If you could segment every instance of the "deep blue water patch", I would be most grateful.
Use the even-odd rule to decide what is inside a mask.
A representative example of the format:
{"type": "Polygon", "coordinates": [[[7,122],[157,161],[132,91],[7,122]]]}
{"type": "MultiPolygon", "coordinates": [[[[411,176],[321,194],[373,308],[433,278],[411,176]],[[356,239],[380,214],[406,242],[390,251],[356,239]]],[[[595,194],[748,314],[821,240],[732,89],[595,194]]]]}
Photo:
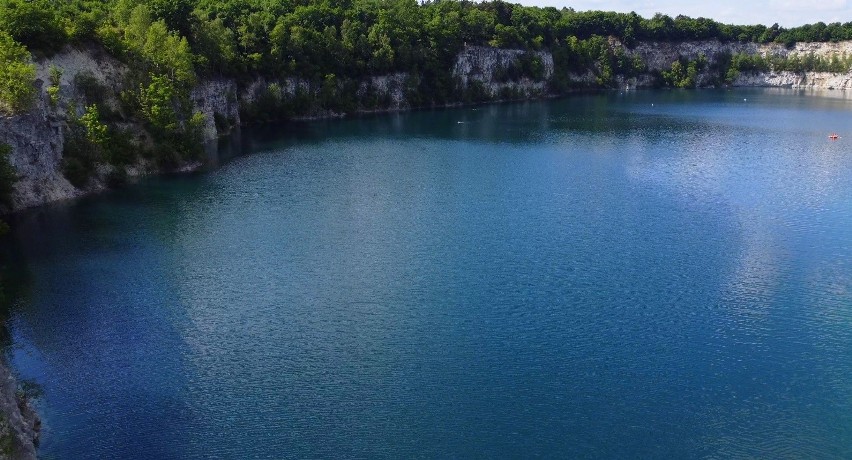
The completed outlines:
{"type": "Polygon", "coordinates": [[[558,101],[446,110],[280,126],[243,134],[252,151],[207,174],[147,181],[116,193],[23,214],[14,224],[18,266],[28,284],[10,319],[13,363],[21,375],[41,383],[45,458],[588,457],[852,457],[852,146],[852,103],[841,94],[751,90],[739,91],[648,92],[579,96],[558,101]],[[833,130],[849,137],[833,143],[825,137],[833,130]]]}

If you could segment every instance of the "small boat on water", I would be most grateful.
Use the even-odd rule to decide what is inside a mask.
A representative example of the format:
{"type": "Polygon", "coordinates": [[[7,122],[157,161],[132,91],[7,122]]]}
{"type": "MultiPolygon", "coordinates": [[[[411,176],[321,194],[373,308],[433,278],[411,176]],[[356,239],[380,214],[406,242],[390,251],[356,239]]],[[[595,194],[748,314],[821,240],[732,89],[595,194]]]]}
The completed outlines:
{"type": "Polygon", "coordinates": [[[830,140],[836,140],[840,138],[839,134],[833,133],[828,136],[830,140]]]}

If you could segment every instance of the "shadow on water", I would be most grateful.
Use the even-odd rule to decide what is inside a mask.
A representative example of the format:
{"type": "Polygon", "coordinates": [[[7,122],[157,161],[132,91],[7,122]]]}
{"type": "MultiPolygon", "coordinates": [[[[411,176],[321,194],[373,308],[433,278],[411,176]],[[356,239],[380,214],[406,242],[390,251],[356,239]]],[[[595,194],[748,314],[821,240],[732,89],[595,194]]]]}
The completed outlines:
{"type": "MultiPolygon", "coordinates": [[[[300,144],[312,144],[359,139],[366,135],[394,139],[476,140],[480,142],[518,144],[540,141],[546,134],[556,131],[595,136],[623,136],[657,130],[663,125],[669,133],[683,135],[707,126],[711,113],[689,112],[693,110],[719,109],[727,113],[720,123],[735,123],[726,127],[733,128],[746,123],[754,125],[756,117],[769,115],[766,111],[794,113],[804,108],[837,111],[845,111],[852,96],[842,92],[772,89],[701,90],[641,91],[580,94],[555,100],[502,103],[469,107],[425,109],[387,114],[369,114],[343,119],[287,122],[244,128],[240,150],[245,153],[300,144]]],[[[234,158],[229,152],[225,158],[234,158]]]]}
{"type": "Polygon", "coordinates": [[[0,320],[2,324],[0,328],[0,348],[7,349],[12,345],[11,336],[7,323],[17,302],[28,295],[31,284],[31,274],[28,269],[26,259],[14,237],[9,235],[0,237],[0,320]]]}
{"type": "Polygon", "coordinates": [[[11,311],[16,361],[23,373],[45,384],[47,432],[44,452],[71,457],[97,452],[113,458],[188,458],[201,455],[274,457],[282,452],[311,458],[348,452],[355,456],[573,456],[708,456],[754,452],[753,432],[771,448],[823,447],[823,452],[845,453],[837,435],[850,400],[844,378],[849,338],[844,329],[809,320],[813,304],[842,319],[847,284],[842,207],[848,158],[821,133],[848,101],[830,97],[809,101],[758,91],[669,91],[580,95],[562,100],[434,110],[249,127],[211,146],[208,173],[149,178],[106,195],[42,207],[12,217],[12,232],[2,247],[17,301],[11,311]],[[782,353],[793,339],[827,348],[824,356],[803,345],[782,353]],[[812,440],[793,439],[802,427],[813,430],[812,440]],[[805,397],[791,397],[791,385],[805,397]]]}

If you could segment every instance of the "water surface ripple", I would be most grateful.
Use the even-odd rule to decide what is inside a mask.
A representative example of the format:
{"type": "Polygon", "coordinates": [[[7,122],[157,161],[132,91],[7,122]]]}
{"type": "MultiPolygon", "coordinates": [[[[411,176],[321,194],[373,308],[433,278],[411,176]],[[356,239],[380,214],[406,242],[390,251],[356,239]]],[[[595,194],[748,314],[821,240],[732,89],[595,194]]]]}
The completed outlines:
{"type": "Polygon", "coordinates": [[[12,359],[20,374],[41,384],[45,458],[490,458],[495,457],[852,458],[852,107],[842,94],[757,91],[648,92],[579,96],[559,101],[435,111],[276,127],[245,134],[252,151],[205,175],[151,180],[110,195],[25,213],[15,221],[16,255],[27,286],[11,312],[12,359]],[[825,138],[832,130],[849,136],[834,143],[825,138]]]}

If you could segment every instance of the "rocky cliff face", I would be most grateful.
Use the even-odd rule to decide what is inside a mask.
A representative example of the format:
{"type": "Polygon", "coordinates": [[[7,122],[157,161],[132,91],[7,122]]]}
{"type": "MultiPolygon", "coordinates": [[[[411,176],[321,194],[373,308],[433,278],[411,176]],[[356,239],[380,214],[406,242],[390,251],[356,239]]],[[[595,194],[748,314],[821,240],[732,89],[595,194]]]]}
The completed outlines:
{"type": "Polygon", "coordinates": [[[69,111],[79,113],[81,107],[69,105],[68,101],[77,100],[85,85],[99,94],[105,106],[116,111],[118,107],[118,97],[128,68],[96,47],[79,49],[69,47],[50,58],[36,62],[37,77],[35,84],[38,90],[32,109],[27,113],[11,117],[0,117],[0,141],[11,147],[10,163],[16,168],[18,174],[13,201],[13,209],[21,209],[38,205],[48,202],[77,197],[89,192],[103,188],[103,184],[94,184],[91,190],[85,191],[74,188],[62,174],[62,155],[64,144],[64,128],[67,122],[69,111]],[[52,68],[60,69],[62,73],[59,82],[59,100],[55,103],[51,102],[46,92],[52,68]]]}
{"type": "Polygon", "coordinates": [[[62,132],[62,123],[49,108],[45,95],[40,91],[38,99],[32,111],[19,116],[0,118],[0,142],[11,146],[10,162],[17,171],[19,179],[16,183],[13,199],[14,209],[20,209],[58,200],[79,196],[82,192],[74,188],[61,174],[61,164],[64,139],[62,132]]]}
{"type": "Polygon", "coordinates": [[[747,73],[739,75],[737,79],[733,82],[733,86],[740,87],[782,87],[800,89],[852,89],[852,73],[808,72],[800,73],[788,72],[765,72],[747,73]]]}
{"type": "Polygon", "coordinates": [[[212,141],[220,136],[228,134],[232,128],[240,125],[239,104],[237,93],[237,86],[234,80],[221,78],[202,81],[192,90],[190,96],[195,109],[205,115],[204,131],[203,136],[206,141],[212,141]]]}
{"type": "MultiPolygon", "coordinates": [[[[76,189],[64,177],[61,170],[65,127],[68,110],[81,112],[82,106],[68,107],[68,101],[80,101],[83,93],[96,91],[110,110],[121,111],[118,96],[126,83],[127,67],[98,47],[67,48],[52,57],[36,62],[38,96],[31,112],[13,117],[0,117],[0,141],[12,147],[11,162],[21,178],[15,185],[14,210],[79,196],[104,188],[102,182],[96,182],[87,190],[76,189]],[[60,102],[54,106],[46,94],[52,66],[63,70],[59,86],[60,102]]],[[[464,88],[481,92],[480,100],[531,98],[548,95],[548,83],[554,76],[554,62],[551,53],[543,51],[533,52],[485,47],[466,47],[457,57],[452,70],[454,78],[464,88]]],[[[321,97],[322,86],[297,78],[268,79],[259,77],[242,86],[232,79],[217,78],[200,81],[190,94],[195,110],[205,115],[204,138],[209,142],[229,133],[243,122],[240,111],[264,98],[277,97],[284,106],[299,97],[316,100],[321,97]]],[[[720,55],[741,53],[779,56],[810,55],[827,58],[852,54],[852,42],[830,43],[801,43],[789,49],[778,44],[728,43],[710,41],[675,43],[640,43],[632,50],[612,39],[609,46],[620,47],[628,55],[638,55],[647,66],[647,74],[630,79],[615,75],[616,83],[622,87],[648,87],[653,83],[652,74],[668,69],[679,58],[695,59],[702,54],[711,61],[720,55]]],[[[365,78],[352,89],[360,100],[372,100],[371,107],[359,107],[355,111],[404,110],[411,107],[405,96],[411,77],[406,72],[365,78]]],[[[733,86],[764,86],[802,88],[852,89],[852,74],[818,73],[767,72],[738,75],[733,86]]],[[[590,71],[580,75],[568,75],[572,82],[593,86],[596,76],[590,71]]],[[[307,117],[327,117],[341,114],[318,110],[307,117]]],[[[710,75],[706,72],[698,77],[698,85],[710,84],[710,75]]],[[[144,128],[130,125],[124,127],[144,138],[144,128]]],[[[146,164],[132,169],[131,174],[145,174],[146,164]]]]}
{"type": "Polygon", "coordinates": [[[409,77],[409,73],[396,73],[388,75],[370,77],[364,81],[360,83],[358,90],[358,97],[366,97],[369,93],[386,101],[382,110],[398,111],[410,108],[405,93],[407,81],[409,77]]]}
{"type": "MultiPolygon", "coordinates": [[[[802,58],[812,56],[825,59],[852,56],[852,42],[826,43],[799,43],[790,49],[780,44],[730,43],[722,43],[716,40],[675,43],[657,42],[646,42],[638,44],[633,50],[625,48],[626,54],[638,54],[645,63],[649,72],[662,71],[671,67],[672,63],[682,57],[693,60],[703,55],[711,64],[722,54],[740,54],[758,55],[766,57],[773,56],[789,58],[795,56],[802,58]]],[[[808,72],[797,72],[781,71],[777,72],[755,72],[742,74],[733,82],[733,86],[744,87],[778,87],[824,89],[852,89],[852,73],[808,72]]],[[[706,72],[698,77],[698,86],[704,86],[709,83],[710,75],[706,72]]],[[[648,86],[652,80],[639,78],[639,86],[648,86]]]]}
{"type": "Polygon", "coordinates": [[[35,459],[39,435],[40,425],[38,418],[26,400],[19,394],[16,381],[5,365],[0,364],[0,460],[10,459],[21,460],[35,459]]]}
{"type": "Polygon", "coordinates": [[[553,57],[551,53],[542,51],[530,52],[519,50],[503,49],[475,46],[471,46],[464,49],[457,57],[453,70],[453,74],[464,88],[469,88],[474,84],[480,85],[487,95],[491,97],[498,97],[507,93],[523,97],[535,97],[545,95],[547,91],[547,81],[553,76],[554,70],[553,57]],[[542,67],[539,75],[522,75],[518,78],[500,78],[501,74],[505,75],[508,70],[517,65],[524,58],[534,59],[542,67]]]}

